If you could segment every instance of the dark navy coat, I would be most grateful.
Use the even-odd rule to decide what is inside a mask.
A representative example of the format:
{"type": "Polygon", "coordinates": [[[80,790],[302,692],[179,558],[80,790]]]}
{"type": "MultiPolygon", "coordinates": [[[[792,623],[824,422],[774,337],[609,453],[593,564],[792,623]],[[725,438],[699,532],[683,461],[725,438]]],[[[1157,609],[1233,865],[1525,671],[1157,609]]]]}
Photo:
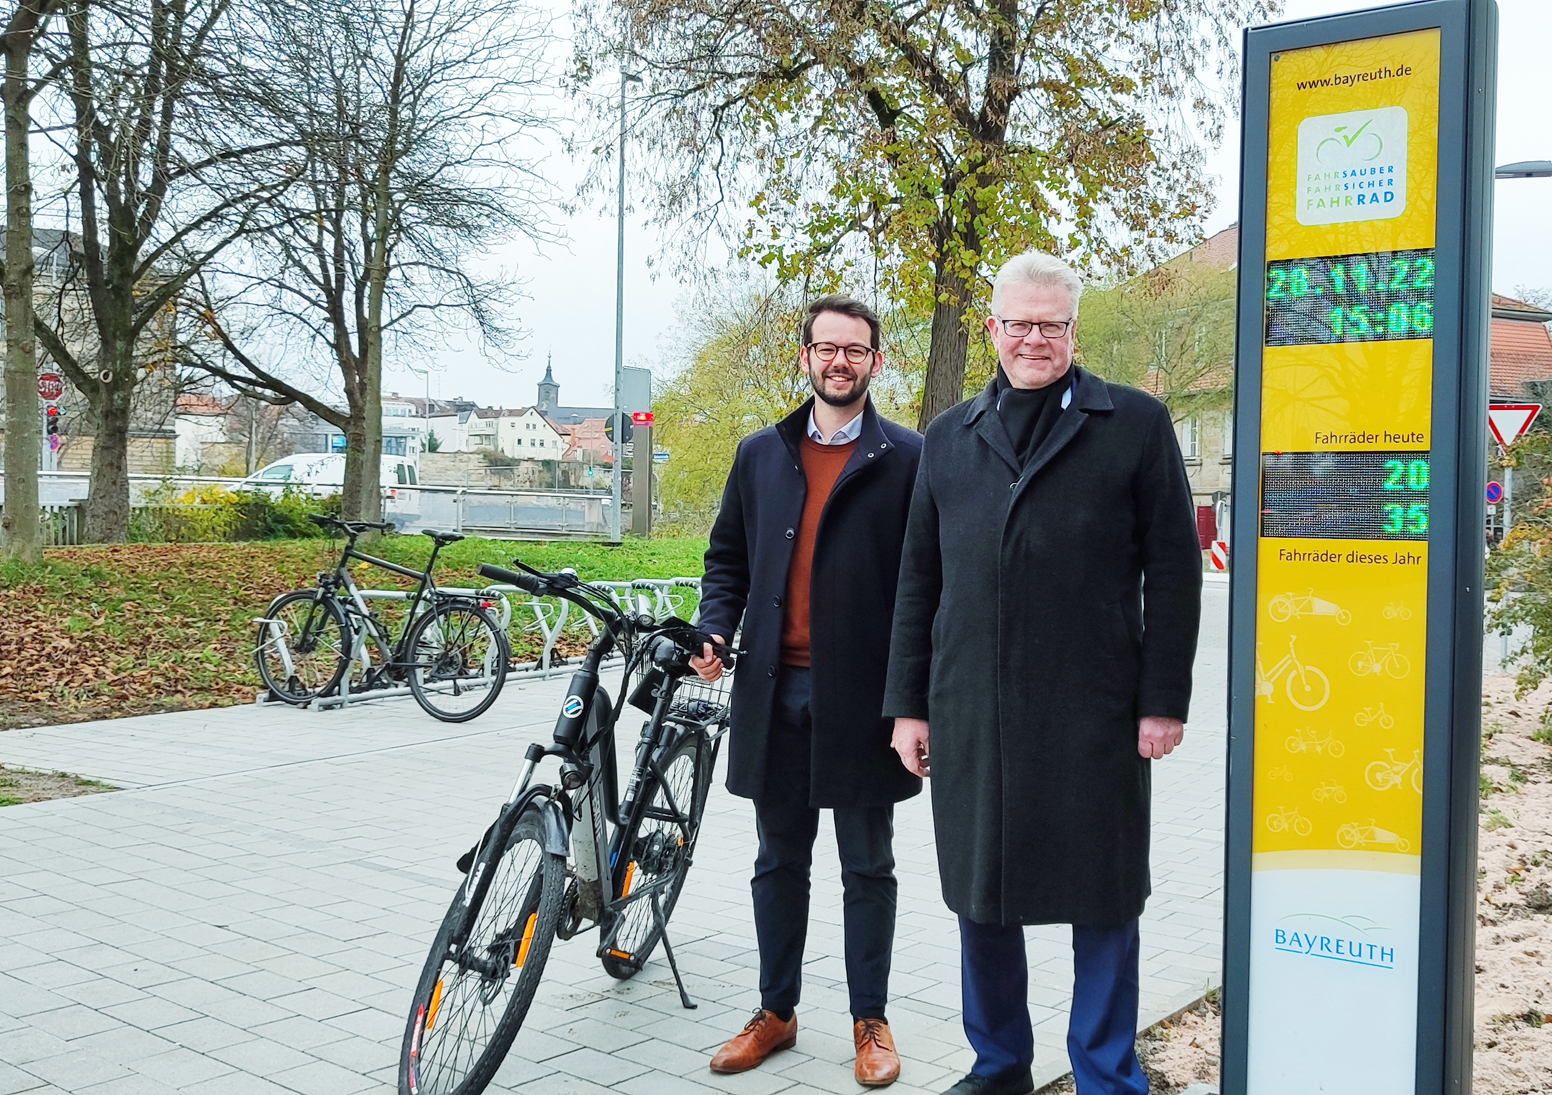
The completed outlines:
{"type": "MultiPolygon", "coordinates": [[[[856,448],[832,489],[817,530],[811,576],[810,638],[812,685],[811,807],[826,808],[889,804],[920,793],[920,780],[905,769],[890,745],[893,721],[883,716],[883,697],[901,552],[922,443],[921,435],[878,416],[869,399],[856,448]]],[[[741,646],[748,652],[738,663],[733,683],[727,788],[736,795],[756,799],[764,786],[768,732],[772,716],[789,565],[807,495],[800,448],[812,408],[812,398],[785,419],[746,438],[739,446],[706,554],[699,627],[730,638],[742,620],[741,646]]]]}
{"type": "Polygon", "coordinates": [[[951,910],[980,923],[1118,925],[1141,914],[1149,891],[1150,761],[1138,755],[1139,716],[1187,717],[1199,618],[1202,563],[1188,481],[1168,409],[1158,399],[1076,369],[1071,403],[1036,450],[1020,463],[994,406],[994,388],[943,413],[928,427],[902,564],[885,713],[928,720],[936,840],[943,895],[951,910]]]}

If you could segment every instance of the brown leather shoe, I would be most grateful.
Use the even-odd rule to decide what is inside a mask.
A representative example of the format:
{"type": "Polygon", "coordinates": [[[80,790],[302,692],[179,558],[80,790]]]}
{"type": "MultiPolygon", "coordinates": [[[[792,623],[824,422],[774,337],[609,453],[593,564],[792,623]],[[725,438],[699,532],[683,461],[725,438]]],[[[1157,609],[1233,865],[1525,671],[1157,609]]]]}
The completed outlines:
{"type": "Polygon", "coordinates": [[[857,1019],[854,1024],[854,1040],[856,1048],[855,1077],[859,1085],[875,1087],[887,1086],[899,1078],[900,1064],[889,1026],[883,1019],[857,1019]]]}
{"type": "Polygon", "coordinates": [[[760,1009],[740,1033],[722,1046],[709,1063],[711,1070],[718,1073],[740,1073],[755,1068],[775,1052],[791,1048],[796,1044],[797,1026],[795,1012],[790,1020],[783,1022],[772,1011],[760,1009]]]}

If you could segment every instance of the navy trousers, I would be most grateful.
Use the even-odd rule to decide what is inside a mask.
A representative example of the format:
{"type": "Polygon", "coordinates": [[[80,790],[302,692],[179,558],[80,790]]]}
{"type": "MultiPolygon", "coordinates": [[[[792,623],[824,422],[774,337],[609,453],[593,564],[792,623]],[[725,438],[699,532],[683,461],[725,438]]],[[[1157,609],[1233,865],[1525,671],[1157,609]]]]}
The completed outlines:
{"type": "MultiPolygon", "coordinates": [[[[759,844],[752,884],[754,915],[760,959],[761,1007],[783,1015],[798,1005],[809,908],[812,848],[818,832],[819,810],[809,806],[811,761],[810,670],[783,666],[778,682],[774,716],[771,724],[764,789],[754,803],[759,844]]],[[[897,899],[892,848],[892,806],[837,808],[833,811],[843,887],[844,951],[851,1010],[854,1018],[885,1018],[897,899]]]]}
{"type": "MultiPolygon", "coordinates": [[[[1135,1053],[1139,990],[1139,941],[1137,919],[1115,928],[1097,928],[1073,925],[1074,986],[1067,1042],[1078,1095],[1146,1095],[1149,1086],[1135,1053]]],[[[977,1059],[972,1071],[985,1077],[1027,1071],[1033,1063],[1033,1034],[1028,1007],[1028,971],[1023,926],[985,925],[960,917],[964,1027],[977,1059]]]]}

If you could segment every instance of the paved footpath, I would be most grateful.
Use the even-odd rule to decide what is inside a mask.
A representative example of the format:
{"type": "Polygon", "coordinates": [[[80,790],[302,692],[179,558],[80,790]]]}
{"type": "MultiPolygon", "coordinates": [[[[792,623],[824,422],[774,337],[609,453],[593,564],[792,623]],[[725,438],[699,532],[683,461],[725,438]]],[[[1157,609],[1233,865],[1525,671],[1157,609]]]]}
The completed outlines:
{"type": "MultiPolygon", "coordinates": [[[[407,1000],[434,930],[458,881],[452,860],[478,835],[507,791],[524,745],[549,733],[564,683],[558,680],[510,686],[492,712],[462,728],[434,722],[405,698],[327,714],[251,706],[0,733],[0,763],[71,771],[115,783],[122,792],[0,809],[0,1094],[69,1092],[78,1095],[345,1095],[393,1092],[407,1000]]],[[[697,1010],[681,1009],[661,953],[633,982],[613,982],[593,958],[593,934],[555,945],[535,1007],[491,1090],[537,1095],[855,1092],[841,948],[841,900],[832,833],[820,830],[798,1047],[744,1076],[716,1077],[705,1067],[709,1052],[739,1028],[757,1002],[757,969],[748,884],[755,843],[750,805],[716,788],[691,878],[669,928],[697,1010]]],[[[1174,1012],[1217,983],[1220,950],[1226,586],[1208,585],[1194,719],[1184,747],[1155,768],[1154,893],[1143,922],[1143,1007],[1145,1023],[1174,1012]]],[[[946,1089],[973,1061],[957,1019],[960,998],[957,923],[940,902],[927,796],[898,808],[896,849],[901,885],[890,1016],[904,1061],[898,1095],[946,1089]]],[[[1068,1069],[1063,1042],[1072,968],[1066,928],[1028,930],[1038,1077],[1050,1080],[1068,1069]]]]}

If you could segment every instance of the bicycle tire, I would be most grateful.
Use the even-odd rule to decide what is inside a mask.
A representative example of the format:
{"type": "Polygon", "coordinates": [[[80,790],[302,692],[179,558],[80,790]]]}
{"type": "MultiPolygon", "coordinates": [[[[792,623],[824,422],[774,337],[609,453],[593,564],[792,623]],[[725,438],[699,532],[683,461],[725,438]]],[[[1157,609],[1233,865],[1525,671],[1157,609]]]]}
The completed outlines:
{"type": "Polygon", "coordinates": [[[348,664],[353,631],[341,608],[331,596],[318,589],[292,591],[273,600],[263,616],[267,620],[284,620],[290,634],[301,638],[300,646],[287,643],[283,657],[275,633],[275,624],[257,623],[254,654],[260,677],[269,693],[287,704],[302,705],[336,690],[348,664]],[[303,617],[300,627],[291,628],[287,613],[300,608],[303,617]],[[296,671],[302,666],[302,659],[307,659],[306,679],[296,671]],[[314,626],[321,618],[321,626],[315,631],[314,626]]]}
{"type": "MultiPolygon", "coordinates": [[[[644,882],[656,882],[676,872],[677,876],[663,889],[659,904],[666,925],[683,887],[698,836],[710,781],[709,765],[704,762],[712,754],[702,734],[691,732],[659,749],[658,766],[667,778],[673,802],[682,810],[688,809],[690,823],[688,841],[675,823],[653,814],[667,812],[669,796],[662,794],[664,783],[651,771],[641,780],[611,874],[612,893],[617,899],[644,882]],[[686,795],[693,797],[687,808],[686,795]]],[[[604,970],[618,980],[628,980],[642,968],[663,936],[653,917],[650,901],[637,901],[619,915],[626,919],[615,936],[612,950],[601,957],[604,970]]]]}
{"type": "Polygon", "coordinates": [[[486,851],[474,866],[486,863],[493,876],[463,950],[506,955],[499,961],[505,975],[498,982],[460,964],[449,952],[451,939],[463,912],[464,888],[460,886],[436,936],[412,1001],[401,1051],[399,1095],[479,1095],[496,1074],[521,1027],[542,974],[560,918],[565,879],[565,857],[545,851],[543,829],[538,809],[530,807],[520,816],[506,845],[497,856],[486,851]],[[477,1021],[474,1039],[455,1038],[448,1047],[448,1031],[461,1018],[460,1032],[467,1029],[469,1014],[477,1021]],[[494,1024],[488,1021],[492,1005],[510,993],[494,1024]],[[514,977],[506,973],[507,960],[520,972],[514,977]]]}
{"type": "Polygon", "coordinates": [[[413,626],[404,647],[411,660],[407,675],[412,695],[425,712],[444,722],[465,722],[481,715],[496,701],[505,683],[511,654],[505,633],[485,609],[470,601],[444,601],[422,616],[413,626]]]}

